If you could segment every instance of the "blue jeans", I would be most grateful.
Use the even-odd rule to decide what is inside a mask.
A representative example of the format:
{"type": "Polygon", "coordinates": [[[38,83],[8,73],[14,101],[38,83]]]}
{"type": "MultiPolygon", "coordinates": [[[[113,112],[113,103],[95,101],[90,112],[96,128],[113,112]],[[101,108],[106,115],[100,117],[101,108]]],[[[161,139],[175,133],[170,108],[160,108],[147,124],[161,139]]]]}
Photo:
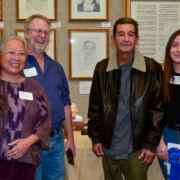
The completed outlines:
{"type": "MultiPolygon", "coordinates": [[[[180,144],[180,132],[169,128],[169,129],[166,127],[164,127],[163,131],[164,141],[166,145],[169,143],[173,143],[180,144]]],[[[170,179],[169,178],[167,167],[169,163],[168,162],[163,160],[159,158],[159,162],[161,167],[161,169],[166,180],[170,179]]]]}
{"type": "Polygon", "coordinates": [[[60,127],[59,131],[54,137],[50,137],[50,145],[49,150],[42,150],[41,161],[41,162],[36,169],[36,175],[35,180],[64,180],[65,176],[65,170],[64,147],[64,137],[62,129],[62,127],[60,127]]]}

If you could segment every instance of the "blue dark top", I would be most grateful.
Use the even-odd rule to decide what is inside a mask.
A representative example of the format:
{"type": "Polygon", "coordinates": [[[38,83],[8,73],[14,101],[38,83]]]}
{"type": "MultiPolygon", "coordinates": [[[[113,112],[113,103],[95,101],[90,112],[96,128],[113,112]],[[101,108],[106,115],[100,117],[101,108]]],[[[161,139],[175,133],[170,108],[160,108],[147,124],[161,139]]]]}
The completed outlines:
{"type": "MultiPolygon", "coordinates": [[[[36,76],[28,77],[36,80],[42,85],[45,92],[48,98],[50,105],[50,109],[52,121],[52,126],[51,130],[55,130],[55,129],[59,128],[62,122],[65,118],[64,106],[68,104],[72,104],[69,96],[69,88],[66,76],[64,71],[61,65],[55,61],[53,61],[45,52],[44,54],[45,60],[44,71],[45,72],[43,72],[34,56],[30,55],[28,55],[27,63],[26,64],[25,69],[27,69],[35,67],[38,75],[36,76]]],[[[21,74],[25,75],[24,72],[21,74]]]]}
{"type": "Polygon", "coordinates": [[[175,124],[180,125],[180,109],[179,111],[180,103],[180,74],[176,73],[174,73],[174,74],[171,81],[169,85],[170,90],[169,94],[170,92],[170,101],[167,101],[166,104],[165,109],[164,120],[165,124],[175,124]]]}

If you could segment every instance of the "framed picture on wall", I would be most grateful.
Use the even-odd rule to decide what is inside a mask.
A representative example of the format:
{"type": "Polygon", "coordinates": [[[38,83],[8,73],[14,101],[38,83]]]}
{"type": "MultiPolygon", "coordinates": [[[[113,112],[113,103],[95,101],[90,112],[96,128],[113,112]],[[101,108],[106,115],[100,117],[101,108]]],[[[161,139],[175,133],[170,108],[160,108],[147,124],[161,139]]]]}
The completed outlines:
{"type": "Polygon", "coordinates": [[[88,80],[92,79],[94,70],[96,64],[103,59],[108,57],[109,55],[109,29],[70,29],[68,30],[69,42],[69,79],[80,80],[88,80]]]}
{"type": "MultiPolygon", "coordinates": [[[[51,32],[49,42],[50,43],[46,46],[45,51],[48,55],[49,56],[54,60],[57,61],[56,48],[57,47],[56,44],[56,30],[55,28],[51,28],[50,30],[51,32]]],[[[16,28],[15,31],[15,35],[16,35],[20,36],[24,38],[23,28],[16,28]]]]}
{"type": "Polygon", "coordinates": [[[109,0],[68,0],[69,8],[69,21],[108,21],[109,19],[109,0]]]}
{"type": "Polygon", "coordinates": [[[144,0],[139,1],[133,0],[123,0],[123,16],[126,17],[130,17],[137,21],[139,25],[139,33],[140,39],[137,47],[141,53],[145,56],[147,56],[155,59],[155,60],[163,65],[165,52],[165,48],[171,34],[175,32],[176,30],[180,29],[180,0],[144,0]]]}
{"type": "Polygon", "coordinates": [[[34,14],[41,14],[45,16],[51,21],[57,21],[57,0],[16,0],[16,21],[25,21],[26,18],[34,14]]]}

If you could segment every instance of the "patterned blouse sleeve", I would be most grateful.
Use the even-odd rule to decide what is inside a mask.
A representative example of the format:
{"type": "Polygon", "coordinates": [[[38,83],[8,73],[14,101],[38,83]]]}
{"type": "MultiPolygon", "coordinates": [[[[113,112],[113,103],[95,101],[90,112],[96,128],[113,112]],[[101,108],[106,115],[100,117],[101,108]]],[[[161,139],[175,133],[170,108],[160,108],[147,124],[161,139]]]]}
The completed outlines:
{"type": "Polygon", "coordinates": [[[50,137],[50,133],[52,122],[50,115],[50,107],[48,99],[41,85],[40,86],[39,94],[37,100],[37,104],[39,111],[39,112],[36,117],[37,119],[36,130],[35,134],[40,138],[40,143],[42,148],[47,149],[49,148],[50,137]]]}

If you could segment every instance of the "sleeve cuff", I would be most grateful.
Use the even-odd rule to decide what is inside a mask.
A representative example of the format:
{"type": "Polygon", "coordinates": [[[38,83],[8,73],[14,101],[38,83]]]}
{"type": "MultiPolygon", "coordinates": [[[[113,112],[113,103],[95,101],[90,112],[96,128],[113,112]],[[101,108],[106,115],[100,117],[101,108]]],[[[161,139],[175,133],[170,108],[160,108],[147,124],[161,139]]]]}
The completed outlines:
{"type": "Polygon", "coordinates": [[[68,105],[69,103],[71,106],[71,101],[69,97],[68,98],[64,98],[63,101],[64,106],[68,105]]]}
{"type": "Polygon", "coordinates": [[[146,149],[150,151],[155,153],[156,149],[156,146],[150,143],[146,143],[144,147],[142,148],[145,149],[146,149]]]}
{"type": "Polygon", "coordinates": [[[95,137],[91,138],[92,140],[92,144],[102,143],[101,142],[101,141],[100,137],[95,137]]]}

